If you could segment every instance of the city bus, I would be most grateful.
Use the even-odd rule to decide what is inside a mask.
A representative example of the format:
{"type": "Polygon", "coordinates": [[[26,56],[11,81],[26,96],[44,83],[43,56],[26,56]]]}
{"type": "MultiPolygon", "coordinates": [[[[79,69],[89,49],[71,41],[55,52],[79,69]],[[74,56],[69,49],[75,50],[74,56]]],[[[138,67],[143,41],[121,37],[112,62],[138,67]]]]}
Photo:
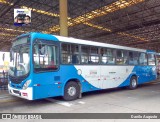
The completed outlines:
{"type": "Polygon", "coordinates": [[[17,37],[13,40],[11,49],[10,50],[10,57],[9,80],[8,89],[10,94],[19,97],[30,100],[33,100],[51,97],[61,96],[68,101],[77,99],[82,97],[82,93],[101,90],[106,89],[122,87],[127,87],[130,89],[135,89],[138,85],[155,80],[157,78],[156,65],[156,52],[149,50],[128,47],[104,43],[97,42],[78,39],[47,34],[36,32],[31,32],[29,33],[23,34],[17,37]]]}

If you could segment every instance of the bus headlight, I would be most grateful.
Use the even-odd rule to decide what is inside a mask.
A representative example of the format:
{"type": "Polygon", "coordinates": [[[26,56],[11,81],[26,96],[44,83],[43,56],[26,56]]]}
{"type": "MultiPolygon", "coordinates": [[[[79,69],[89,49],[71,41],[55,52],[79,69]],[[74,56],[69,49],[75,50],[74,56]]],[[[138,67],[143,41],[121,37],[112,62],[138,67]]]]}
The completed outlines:
{"type": "Polygon", "coordinates": [[[11,81],[9,81],[9,85],[11,86],[11,81]]]}
{"type": "Polygon", "coordinates": [[[24,90],[28,88],[28,87],[31,82],[31,80],[27,80],[23,86],[23,88],[24,90]]]}

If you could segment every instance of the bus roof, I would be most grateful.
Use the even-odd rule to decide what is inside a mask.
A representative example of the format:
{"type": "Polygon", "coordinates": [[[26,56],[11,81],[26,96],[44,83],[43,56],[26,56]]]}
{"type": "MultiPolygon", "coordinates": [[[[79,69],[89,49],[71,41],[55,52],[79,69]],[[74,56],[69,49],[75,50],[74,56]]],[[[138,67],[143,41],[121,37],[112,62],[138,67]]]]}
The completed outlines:
{"type": "Polygon", "coordinates": [[[54,37],[58,38],[59,41],[64,42],[68,42],[77,44],[81,44],[94,46],[105,47],[119,49],[128,50],[135,51],[146,52],[146,50],[144,49],[133,48],[124,46],[117,45],[104,43],[91,41],[79,39],[74,38],[70,37],[56,36],[54,37]]]}

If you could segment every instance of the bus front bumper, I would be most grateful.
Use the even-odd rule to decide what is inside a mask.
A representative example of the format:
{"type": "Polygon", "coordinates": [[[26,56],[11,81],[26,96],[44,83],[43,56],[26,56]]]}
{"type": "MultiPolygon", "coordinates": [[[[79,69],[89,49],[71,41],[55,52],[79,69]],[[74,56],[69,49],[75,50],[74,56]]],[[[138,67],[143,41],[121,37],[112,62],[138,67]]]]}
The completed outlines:
{"type": "Polygon", "coordinates": [[[31,87],[29,87],[25,90],[21,89],[23,90],[16,89],[11,87],[10,86],[8,83],[8,88],[9,94],[22,98],[29,100],[33,100],[33,88],[31,87]]]}

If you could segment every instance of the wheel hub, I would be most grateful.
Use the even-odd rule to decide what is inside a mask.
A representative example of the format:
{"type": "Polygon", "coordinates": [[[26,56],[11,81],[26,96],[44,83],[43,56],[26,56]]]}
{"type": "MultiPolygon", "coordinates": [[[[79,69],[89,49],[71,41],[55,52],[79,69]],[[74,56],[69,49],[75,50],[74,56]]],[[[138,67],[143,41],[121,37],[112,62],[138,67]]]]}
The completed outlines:
{"type": "Polygon", "coordinates": [[[136,87],[137,83],[135,79],[133,79],[132,82],[132,87],[136,87]]]}
{"type": "Polygon", "coordinates": [[[76,93],[76,88],[72,86],[73,87],[69,87],[68,89],[68,93],[70,96],[74,96],[76,93]]]}

